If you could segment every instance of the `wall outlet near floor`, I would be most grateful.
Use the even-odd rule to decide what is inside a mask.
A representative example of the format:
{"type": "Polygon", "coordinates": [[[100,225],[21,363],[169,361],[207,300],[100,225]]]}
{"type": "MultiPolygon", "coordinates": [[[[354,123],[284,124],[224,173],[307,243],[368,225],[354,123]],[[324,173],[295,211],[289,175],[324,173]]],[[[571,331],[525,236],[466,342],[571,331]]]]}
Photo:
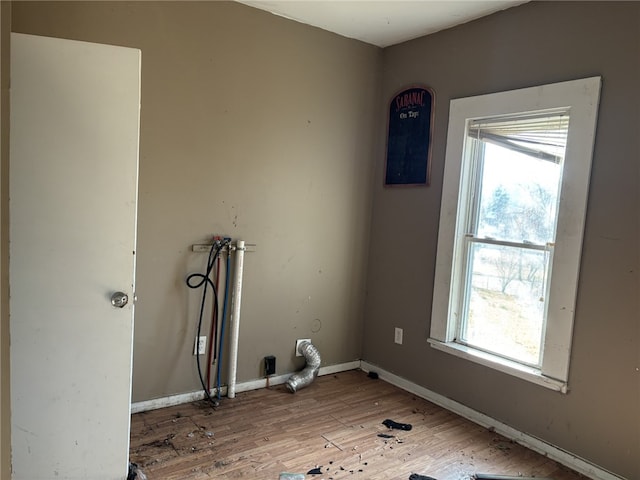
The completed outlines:
{"type": "Polygon", "coordinates": [[[394,342],[397,344],[403,344],[403,329],[401,328],[396,327],[395,330],[394,338],[394,342]]]}
{"type": "Polygon", "coordinates": [[[271,355],[264,357],[264,361],[265,375],[267,377],[275,374],[276,372],[276,357],[271,355]]]}
{"type": "Polygon", "coordinates": [[[193,355],[200,355],[205,354],[206,346],[206,341],[207,337],[205,336],[199,336],[201,337],[196,337],[195,342],[193,355]]]}
{"type": "Polygon", "coordinates": [[[298,348],[300,343],[304,341],[311,343],[311,339],[298,339],[297,341],[296,339],[295,351],[295,355],[299,357],[304,355],[302,355],[299,351],[298,348]]]}

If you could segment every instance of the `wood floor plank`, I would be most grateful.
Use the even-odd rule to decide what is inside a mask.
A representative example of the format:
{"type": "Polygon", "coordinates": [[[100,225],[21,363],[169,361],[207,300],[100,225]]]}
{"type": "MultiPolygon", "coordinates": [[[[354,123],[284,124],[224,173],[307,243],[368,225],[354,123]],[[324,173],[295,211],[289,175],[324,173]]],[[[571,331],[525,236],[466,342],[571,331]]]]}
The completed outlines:
{"type": "Polygon", "coordinates": [[[322,475],[305,475],[308,480],[407,480],[412,473],[429,475],[439,480],[469,480],[476,473],[546,477],[555,480],[577,480],[583,477],[544,457],[439,407],[378,379],[372,379],[362,372],[356,370],[317,378],[309,387],[292,394],[283,385],[238,394],[235,399],[225,399],[214,409],[208,402],[197,402],[132,415],[130,460],[140,465],[149,480],[252,479],[278,479],[281,472],[306,473],[314,468],[321,468],[322,475]],[[386,419],[413,425],[410,431],[390,429],[381,423],[386,419]]]}

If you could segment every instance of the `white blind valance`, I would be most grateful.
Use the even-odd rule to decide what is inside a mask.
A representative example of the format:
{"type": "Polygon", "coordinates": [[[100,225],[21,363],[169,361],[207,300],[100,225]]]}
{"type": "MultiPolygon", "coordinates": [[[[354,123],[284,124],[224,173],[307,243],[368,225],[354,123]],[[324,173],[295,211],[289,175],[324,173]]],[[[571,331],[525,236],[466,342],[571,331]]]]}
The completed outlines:
{"type": "Polygon", "coordinates": [[[468,136],[481,141],[489,142],[520,153],[556,163],[560,163],[564,155],[567,140],[569,121],[569,115],[567,111],[524,118],[520,115],[516,118],[503,117],[495,118],[470,120],[468,126],[468,136]]]}

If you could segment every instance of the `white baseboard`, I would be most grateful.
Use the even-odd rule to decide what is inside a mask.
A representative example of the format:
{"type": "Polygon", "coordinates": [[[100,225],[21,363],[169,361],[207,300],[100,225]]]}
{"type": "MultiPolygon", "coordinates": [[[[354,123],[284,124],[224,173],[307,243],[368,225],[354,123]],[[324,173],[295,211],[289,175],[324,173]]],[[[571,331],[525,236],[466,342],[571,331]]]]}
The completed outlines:
{"type": "MultiPolygon", "coordinates": [[[[318,375],[321,376],[352,370],[360,368],[360,360],[346,363],[320,367],[318,375]]],[[[236,392],[243,392],[267,387],[266,379],[258,379],[252,381],[244,382],[236,385],[236,392]]],[[[276,385],[285,383],[291,374],[287,374],[285,375],[281,375],[269,378],[269,386],[276,385]]]]}
{"type": "MultiPolygon", "coordinates": [[[[182,404],[197,401],[204,398],[204,392],[200,389],[199,391],[184,393],[143,401],[131,403],[131,414],[134,414],[158,409],[182,404]]],[[[213,391],[211,395],[216,395],[213,391]]]]}
{"type": "Polygon", "coordinates": [[[319,369],[319,376],[329,375],[332,374],[361,368],[361,360],[354,361],[340,364],[326,366],[319,369]]]}
{"type": "MultiPolygon", "coordinates": [[[[160,398],[137,402],[131,404],[131,413],[133,414],[182,404],[204,399],[204,392],[200,390],[194,392],[190,392],[168,396],[160,398]]],[[[318,375],[321,376],[360,368],[361,362],[358,360],[345,363],[320,367],[318,375]]],[[[236,384],[236,392],[238,393],[267,387],[266,379],[258,379],[236,384]]],[[[269,377],[269,385],[277,385],[285,383],[291,374],[269,377]]],[[[220,390],[221,396],[226,396],[227,387],[223,386],[220,390]]],[[[212,389],[211,395],[216,396],[216,390],[212,389]]]]}
{"type": "Polygon", "coordinates": [[[402,389],[429,401],[486,428],[491,428],[497,433],[553,460],[577,472],[595,480],[626,480],[579,457],[535,437],[520,431],[484,414],[418,385],[369,363],[362,361],[360,368],[367,372],[373,371],[377,373],[379,378],[402,389]]]}

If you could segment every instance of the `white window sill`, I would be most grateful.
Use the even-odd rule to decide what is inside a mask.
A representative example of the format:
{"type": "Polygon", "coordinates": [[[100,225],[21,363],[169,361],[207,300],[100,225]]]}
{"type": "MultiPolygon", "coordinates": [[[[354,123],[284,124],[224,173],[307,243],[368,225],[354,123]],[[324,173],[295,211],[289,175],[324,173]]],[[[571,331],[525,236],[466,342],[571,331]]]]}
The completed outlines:
{"type": "Polygon", "coordinates": [[[559,380],[544,376],[539,369],[522,365],[518,363],[499,357],[459,344],[451,342],[442,342],[431,338],[427,340],[433,348],[488,367],[562,393],[567,393],[568,389],[567,383],[559,380]]]}

